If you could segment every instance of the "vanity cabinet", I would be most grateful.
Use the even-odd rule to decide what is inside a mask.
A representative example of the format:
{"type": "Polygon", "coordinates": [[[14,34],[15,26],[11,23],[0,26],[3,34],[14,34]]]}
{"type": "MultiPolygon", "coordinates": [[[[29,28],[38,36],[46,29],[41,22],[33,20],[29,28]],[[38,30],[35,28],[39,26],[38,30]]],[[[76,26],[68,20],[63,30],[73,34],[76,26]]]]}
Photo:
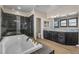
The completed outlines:
{"type": "Polygon", "coordinates": [[[44,31],[44,38],[46,39],[50,39],[50,35],[49,31],[44,31]]]}
{"type": "Polygon", "coordinates": [[[58,37],[58,42],[69,45],[74,45],[78,44],[78,32],[59,32],[58,37]]]}
{"type": "Polygon", "coordinates": [[[70,45],[74,45],[78,44],[78,32],[62,32],[50,31],[44,31],[44,38],[49,40],[57,42],[63,44],[70,45]]]}
{"type": "Polygon", "coordinates": [[[65,32],[58,32],[58,42],[61,43],[66,44],[65,41],[66,43],[65,32]]]}
{"type": "Polygon", "coordinates": [[[78,32],[66,32],[65,36],[66,42],[65,43],[69,45],[74,45],[78,44],[78,32]]]}
{"type": "Polygon", "coordinates": [[[52,40],[56,42],[58,41],[58,32],[52,32],[52,40]]]}

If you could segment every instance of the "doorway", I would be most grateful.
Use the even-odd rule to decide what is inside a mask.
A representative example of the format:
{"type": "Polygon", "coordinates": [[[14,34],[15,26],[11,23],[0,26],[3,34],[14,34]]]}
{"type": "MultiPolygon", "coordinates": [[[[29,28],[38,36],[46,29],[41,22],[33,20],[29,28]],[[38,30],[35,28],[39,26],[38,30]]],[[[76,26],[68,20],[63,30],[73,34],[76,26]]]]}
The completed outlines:
{"type": "Polygon", "coordinates": [[[36,38],[41,38],[41,18],[36,18],[36,38]]]}

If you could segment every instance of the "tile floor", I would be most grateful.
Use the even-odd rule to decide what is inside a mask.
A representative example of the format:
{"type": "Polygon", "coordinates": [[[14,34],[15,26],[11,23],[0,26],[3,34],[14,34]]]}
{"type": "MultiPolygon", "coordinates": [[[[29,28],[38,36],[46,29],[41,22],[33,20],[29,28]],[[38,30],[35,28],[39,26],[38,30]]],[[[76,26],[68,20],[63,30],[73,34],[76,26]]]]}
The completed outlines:
{"type": "Polygon", "coordinates": [[[51,49],[54,49],[55,50],[55,54],[79,54],[79,47],[66,45],[60,44],[61,43],[56,43],[56,42],[45,39],[37,39],[37,41],[47,46],[51,49]]]}

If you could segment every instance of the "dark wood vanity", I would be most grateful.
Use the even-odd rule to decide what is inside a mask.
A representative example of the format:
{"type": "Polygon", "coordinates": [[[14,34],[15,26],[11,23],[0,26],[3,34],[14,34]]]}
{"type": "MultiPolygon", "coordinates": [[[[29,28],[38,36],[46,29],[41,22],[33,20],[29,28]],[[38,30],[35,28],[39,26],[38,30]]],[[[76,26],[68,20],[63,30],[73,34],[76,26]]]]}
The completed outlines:
{"type": "Polygon", "coordinates": [[[52,31],[48,31],[44,30],[44,38],[49,40],[53,41],[64,44],[69,45],[74,45],[78,44],[78,32],[62,32],[52,31]]]}

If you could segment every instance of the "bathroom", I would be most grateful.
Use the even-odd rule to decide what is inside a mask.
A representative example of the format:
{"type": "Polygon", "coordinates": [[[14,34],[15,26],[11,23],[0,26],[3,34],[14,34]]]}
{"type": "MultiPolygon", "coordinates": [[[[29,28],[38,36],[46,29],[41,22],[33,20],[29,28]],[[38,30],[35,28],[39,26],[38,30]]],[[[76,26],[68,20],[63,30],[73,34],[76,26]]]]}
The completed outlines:
{"type": "MultiPolygon", "coordinates": [[[[18,54],[22,53],[23,55],[23,53],[27,54],[31,53],[35,53],[39,54],[38,53],[42,54],[45,53],[49,54],[52,53],[53,55],[55,51],[56,53],[55,47],[51,48],[50,48],[46,46],[47,44],[51,46],[53,45],[51,44],[47,42],[54,42],[55,43],[60,45],[60,44],[62,45],[79,47],[78,42],[79,44],[79,20],[78,22],[79,17],[78,6],[79,8],[78,4],[77,6],[73,5],[69,6],[71,5],[66,6],[64,5],[60,6],[62,5],[1,5],[0,8],[0,49],[1,47],[0,52],[6,54],[4,53],[9,54],[13,54],[17,53],[18,54]],[[48,43],[45,43],[45,46],[44,44],[44,42],[46,42],[48,43]],[[40,50],[40,52],[36,51],[39,50],[40,50]],[[56,9],[54,8],[55,6],[56,8],[56,9]],[[65,12],[62,11],[64,10],[65,12]],[[32,49],[31,47],[32,45],[32,49]],[[12,43],[13,42],[15,43],[12,43]],[[28,45],[30,46],[27,46],[28,45]]],[[[59,53],[59,51],[56,52],[59,53]]],[[[75,52],[76,51],[72,52],[75,53],[75,52]]],[[[69,53],[71,52],[66,52],[69,53]]],[[[65,53],[64,51],[63,53],[65,53]]]]}

